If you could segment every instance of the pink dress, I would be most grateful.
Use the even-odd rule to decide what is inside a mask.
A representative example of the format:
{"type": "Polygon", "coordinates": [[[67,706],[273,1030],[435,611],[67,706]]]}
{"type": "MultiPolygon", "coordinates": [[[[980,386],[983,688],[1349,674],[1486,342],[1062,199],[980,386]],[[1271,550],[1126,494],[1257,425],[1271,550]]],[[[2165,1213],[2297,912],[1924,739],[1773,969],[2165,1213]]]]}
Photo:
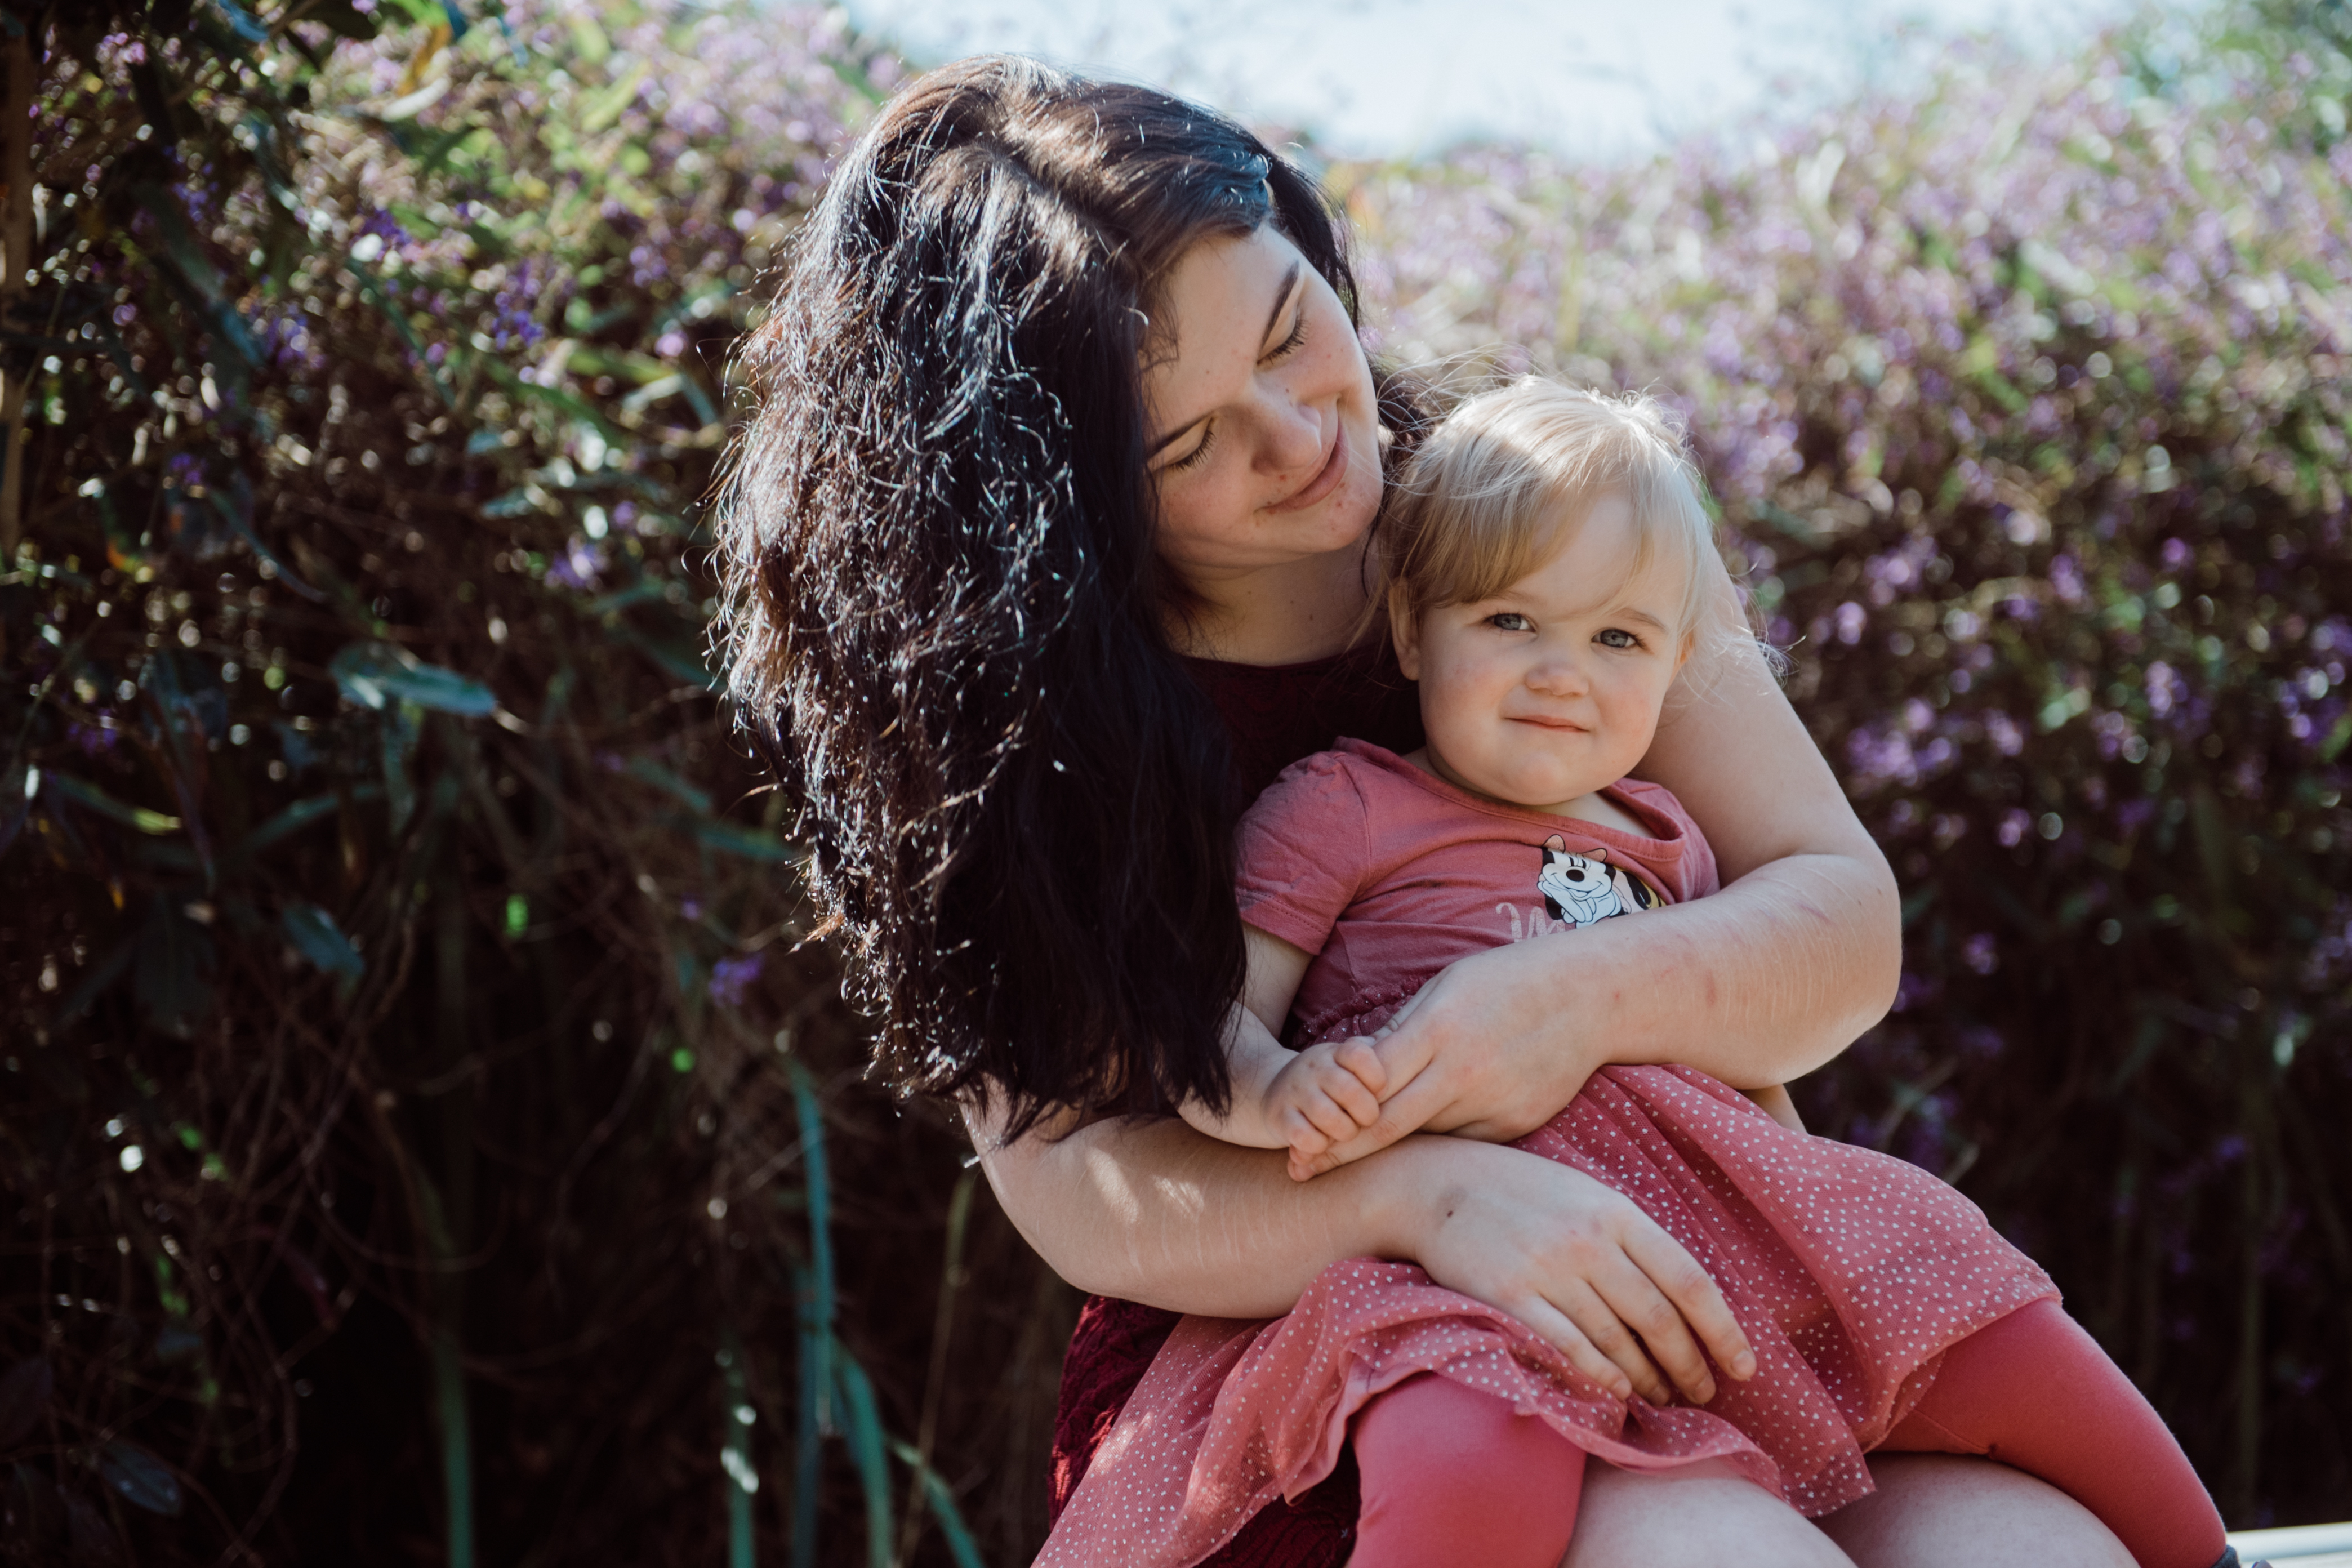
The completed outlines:
{"type": "MultiPolygon", "coordinates": [[[[1815,1517],[1871,1491],[1864,1458],[1930,1386],[1945,1349],[2004,1315],[2058,1292],[2042,1270],[2000,1237],[1958,1192],[1904,1161],[1784,1129],[1734,1089],[1685,1067],[1615,1066],[1598,1071],[1564,1111],[1513,1146],[1580,1169],[1634,1201],[1708,1269],[1759,1357],[1758,1375],[1743,1384],[1721,1377],[1710,1405],[1659,1408],[1612,1396],[1507,1314],[1433,1284],[1418,1266],[1360,1258],[1327,1268],[1286,1317],[1264,1322],[1185,1317],[1160,1351],[1061,1515],[1037,1563],[1183,1568],[1211,1554],[1275,1497],[1295,1500],[1334,1470],[1354,1411],[1402,1379],[1430,1372],[1496,1394],[1608,1464],[1647,1470],[1719,1459],[1815,1517]]],[[[1240,902],[1245,921],[1317,954],[1295,1002],[1293,1042],[1301,1046],[1373,1029],[1454,957],[1715,891],[1715,861],[1696,825],[1664,788],[1628,781],[1608,794],[1654,837],[1484,802],[1372,745],[1345,741],[1287,769],[1242,822],[1240,902]]]]}

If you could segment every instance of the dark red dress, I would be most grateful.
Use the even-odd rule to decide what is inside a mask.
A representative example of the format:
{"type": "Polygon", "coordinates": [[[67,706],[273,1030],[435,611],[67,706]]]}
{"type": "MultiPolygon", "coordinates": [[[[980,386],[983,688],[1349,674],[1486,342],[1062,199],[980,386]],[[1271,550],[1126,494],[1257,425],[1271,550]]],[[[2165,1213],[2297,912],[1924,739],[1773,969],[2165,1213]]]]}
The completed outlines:
{"type": "MultiPolygon", "coordinates": [[[[1243,789],[1252,798],[1293,762],[1326,749],[1341,735],[1367,740],[1401,754],[1417,749],[1423,742],[1416,689],[1402,674],[1384,639],[1380,646],[1305,664],[1265,668],[1193,659],[1186,662],[1226,721],[1243,789]]],[[[1049,1510],[1057,1518],[1160,1348],[1181,1319],[1178,1313],[1096,1296],[1087,1300],[1066,1354],[1054,1436],[1049,1510]]],[[[1292,1503],[1276,1498],[1201,1568],[1326,1568],[1345,1560],[1360,1502],[1352,1458],[1345,1457],[1333,1475],[1292,1503]]]]}

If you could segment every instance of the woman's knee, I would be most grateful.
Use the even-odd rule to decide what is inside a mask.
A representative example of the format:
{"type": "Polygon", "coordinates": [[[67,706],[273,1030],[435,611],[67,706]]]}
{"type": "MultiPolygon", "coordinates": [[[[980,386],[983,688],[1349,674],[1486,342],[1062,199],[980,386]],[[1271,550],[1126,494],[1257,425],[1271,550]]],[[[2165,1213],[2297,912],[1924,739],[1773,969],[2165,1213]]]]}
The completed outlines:
{"type": "Polygon", "coordinates": [[[1991,1460],[1943,1455],[1874,1455],[1870,1463],[1878,1491],[1822,1521],[1822,1527],[1862,1568],[2133,1568],[2133,1557],[2091,1511],[2051,1485],[1991,1460]]]}
{"type": "Polygon", "coordinates": [[[1717,1568],[1735,1563],[1742,1568],[1855,1568],[1853,1561],[1832,1541],[1785,1502],[1725,1467],[1703,1464],[1659,1473],[1633,1473],[1597,1463],[1587,1468],[1580,1514],[1561,1568],[1617,1568],[1634,1563],[1644,1568],[1717,1568]]]}

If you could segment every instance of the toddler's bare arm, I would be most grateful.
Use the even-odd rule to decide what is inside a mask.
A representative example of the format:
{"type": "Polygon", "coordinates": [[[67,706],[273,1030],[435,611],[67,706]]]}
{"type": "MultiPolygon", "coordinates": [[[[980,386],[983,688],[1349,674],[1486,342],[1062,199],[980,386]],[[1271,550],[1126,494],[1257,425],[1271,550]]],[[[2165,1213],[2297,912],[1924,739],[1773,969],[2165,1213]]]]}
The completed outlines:
{"type": "Polygon", "coordinates": [[[1376,1121],[1385,1078],[1378,1057],[1367,1041],[1337,1042],[1294,1053],[1281,1045],[1274,1033],[1286,1016],[1312,955],[1254,927],[1244,927],[1248,955],[1243,1001],[1229,1016],[1226,1034],[1232,1094],[1226,1112],[1221,1117],[1195,1100],[1179,1108],[1185,1121],[1198,1131],[1228,1142],[1260,1148],[1290,1148],[1294,1175],[1302,1180],[1312,1173],[1306,1163],[1376,1121]]]}

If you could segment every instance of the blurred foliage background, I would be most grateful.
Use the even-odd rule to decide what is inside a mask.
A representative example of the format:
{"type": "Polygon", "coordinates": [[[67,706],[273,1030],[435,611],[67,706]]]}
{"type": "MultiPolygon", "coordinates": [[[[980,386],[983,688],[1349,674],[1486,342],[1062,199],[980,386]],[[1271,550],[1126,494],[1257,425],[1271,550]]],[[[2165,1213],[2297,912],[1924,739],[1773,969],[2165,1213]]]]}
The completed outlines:
{"type": "MultiPolygon", "coordinates": [[[[996,1211],[947,1117],[871,1092],[824,949],[804,948],[788,803],[762,790],[711,689],[702,504],[725,437],[729,349],[832,158],[907,68],[832,14],[676,0],[5,0],[7,118],[0,130],[0,1552],[24,1562],[1022,1563],[1042,1534],[1045,1439],[1074,1301],[996,1211]]],[[[1905,881],[1908,973],[1896,1013],[1798,1095],[1816,1126],[1948,1174],[2059,1276],[2072,1304],[2171,1418],[2237,1526],[2338,1517],[2352,1489],[2352,906],[2346,356],[2352,353],[2352,25],[2340,0],[2250,0],[2192,23],[2151,18],[2062,67],[1962,56],[1925,92],[1602,170],[1507,147],[1323,170],[1360,229],[1371,341],[1460,383],[1521,367],[1671,393],[1689,412],[1756,606],[1792,657],[1791,692],[1905,881]]]]}

